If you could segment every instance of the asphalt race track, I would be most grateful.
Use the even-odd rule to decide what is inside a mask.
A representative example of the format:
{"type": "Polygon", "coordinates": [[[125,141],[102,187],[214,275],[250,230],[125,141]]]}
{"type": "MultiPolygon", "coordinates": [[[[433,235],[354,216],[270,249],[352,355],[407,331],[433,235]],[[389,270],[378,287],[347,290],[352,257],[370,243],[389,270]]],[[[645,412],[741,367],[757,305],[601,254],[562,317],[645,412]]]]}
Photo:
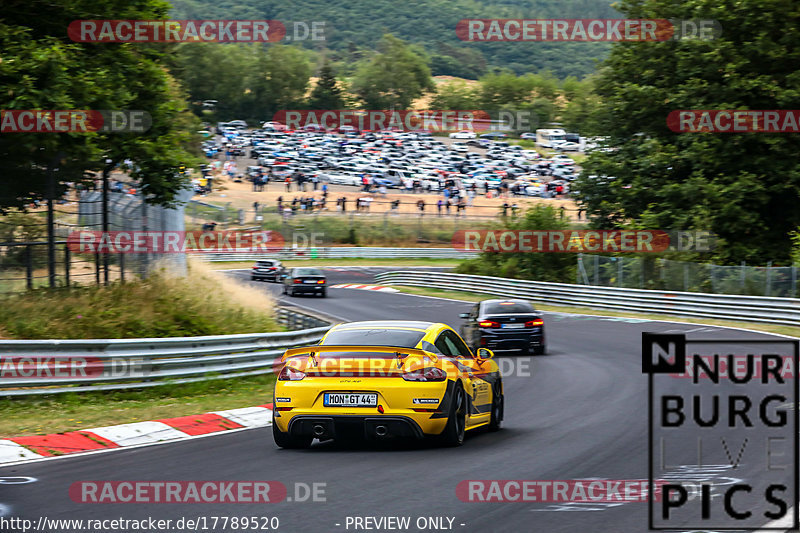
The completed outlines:
{"type": "MultiPolygon", "coordinates": [[[[302,451],[280,450],[273,443],[270,428],[260,428],[169,444],[0,468],[0,476],[31,476],[36,482],[0,486],[0,513],[27,518],[145,518],[170,519],[221,516],[277,516],[280,520],[278,531],[315,532],[355,531],[346,517],[411,516],[412,532],[419,517],[453,518],[452,530],[470,532],[647,532],[647,503],[471,503],[459,501],[455,489],[462,480],[567,480],[578,479],[647,480],[647,376],[641,373],[641,331],[684,333],[691,339],[759,339],[767,335],[708,326],[549,313],[545,316],[549,355],[512,358],[515,370],[504,377],[506,403],[504,428],[501,432],[468,434],[464,447],[451,449],[414,445],[339,447],[327,442],[302,451]],[[77,504],[67,495],[71,483],[86,480],[273,480],[283,482],[293,498],[296,483],[325,483],[325,501],[284,502],[273,504],[158,504],[77,504]]],[[[409,319],[446,322],[459,330],[459,314],[468,310],[470,303],[353,289],[329,289],[327,299],[308,296],[282,299],[344,320],[409,319]]],[[[671,451],[671,462],[682,466],[683,472],[724,485],[729,480],[759,475],[721,467],[691,470],[698,454],[690,441],[684,449],[671,451]]],[[[328,270],[329,284],[370,282],[379,268],[353,268],[328,270]]],[[[279,284],[252,282],[254,289],[278,292],[279,284]]],[[[270,402],[272,397],[254,395],[252,405],[270,402]]],[[[710,464],[725,464],[709,449],[710,464]]],[[[762,502],[752,508],[760,517],[767,505],[762,502]]],[[[237,271],[230,274],[247,279],[249,272],[237,271]]]]}

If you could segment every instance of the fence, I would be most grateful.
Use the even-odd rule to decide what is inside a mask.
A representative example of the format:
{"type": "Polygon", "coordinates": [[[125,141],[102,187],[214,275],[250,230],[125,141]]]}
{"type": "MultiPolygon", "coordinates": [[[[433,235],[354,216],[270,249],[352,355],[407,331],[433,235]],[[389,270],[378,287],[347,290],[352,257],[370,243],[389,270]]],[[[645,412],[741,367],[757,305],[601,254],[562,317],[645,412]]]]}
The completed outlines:
{"type": "Polygon", "coordinates": [[[577,260],[577,283],[586,285],[652,289],[719,294],[737,294],[795,298],[797,294],[797,270],[796,266],[774,267],[770,265],[763,267],[749,266],[744,263],[738,266],[724,266],[711,264],[677,261],[660,258],[628,257],[613,257],[594,255],[579,254],[577,260]]]}
{"type": "Polygon", "coordinates": [[[552,283],[436,272],[397,271],[378,274],[375,279],[379,284],[420,286],[424,287],[496,295],[501,297],[529,299],[547,304],[577,306],[604,309],[658,314],[779,324],[800,326],[800,299],[677,292],[552,283]]]}
{"type": "Polygon", "coordinates": [[[288,332],[173,338],[90,340],[0,340],[0,359],[6,359],[0,379],[0,396],[15,396],[134,389],[164,385],[267,374],[275,370],[284,351],[293,347],[317,343],[332,323],[319,315],[312,315],[292,309],[280,309],[279,321],[286,324],[318,324],[312,328],[288,332]],[[19,375],[9,374],[8,361],[12,359],[18,363],[19,375]],[[34,366],[47,365],[50,371],[37,370],[33,372],[34,366]],[[26,377],[23,372],[28,372],[45,375],[26,377]],[[63,377],[56,375],[58,360],[63,377]],[[22,366],[25,360],[30,362],[22,366]]]}
{"type": "Polygon", "coordinates": [[[211,252],[192,254],[192,256],[207,261],[215,262],[232,261],[253,261],[261,259],[280,259],[284,260],[303,259],[375,258],[428,258],[451,259],[465,259],[475,257],[477,253],[448,248],[404,248],[382,247],[321,247],[319,248],[309,248],[289,249],[271,253],[250,252],[246,251],[238,252],[211,252]]]}

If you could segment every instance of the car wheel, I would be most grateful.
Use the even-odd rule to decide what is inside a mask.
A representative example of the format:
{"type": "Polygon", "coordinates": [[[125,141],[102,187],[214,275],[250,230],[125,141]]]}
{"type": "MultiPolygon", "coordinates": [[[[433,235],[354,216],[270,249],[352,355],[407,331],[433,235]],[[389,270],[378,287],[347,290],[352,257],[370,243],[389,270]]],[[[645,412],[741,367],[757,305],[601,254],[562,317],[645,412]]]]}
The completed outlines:
{"type": "Polygon", "coordinates": [[[326,289],[323,289],[320,293],[321,297],[325,298],[327,294],[326,289]]]}
{"type": "Polygon", "coordinates": [[[450,447],[454,447],[461,446],[464,441],[466,426],[467,399],[462,386],[457,384],[455,390],[449,413],[447,424],[441,436],[443,445],[450,447]]]}
{"type": "Polygon", "coordinates": [[[303,449],[309,447],[314,437],[294,436],[283,432],[278,429],[273,417],[272,427],[273,431],[273,436],[275,444],[281,448],[288,449],[303,449]]]}
{"type": "Polygon", "coordinates": [[[546,346],[547,345],[543,344],[536,347],[532,350],[533,355],[545,355],[546,353],[546,346]]]}
{"type": "Polygon", "coordinates": [[[493,397],[491,411],[491,419],[488,427],[490,431],[497,431],[501,428],[504,415],[504,396],[502,392],[502,382],[499,378],[493,385],[493,397]]]}
{"type": "Polygon", "coordinates": [[[251,281],[255,281],[257,279],[253,276],[251,276],[251,281]]]}

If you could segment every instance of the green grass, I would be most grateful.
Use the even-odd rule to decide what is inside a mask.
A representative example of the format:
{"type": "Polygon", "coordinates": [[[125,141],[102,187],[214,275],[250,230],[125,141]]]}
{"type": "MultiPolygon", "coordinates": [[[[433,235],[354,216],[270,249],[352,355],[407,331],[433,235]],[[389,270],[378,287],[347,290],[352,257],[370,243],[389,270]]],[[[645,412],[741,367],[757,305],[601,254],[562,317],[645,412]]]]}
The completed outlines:
{"type": "MultiPolygon", "coordinates": [[[[743,321],[704,319],[647,313],[621,312],[585,307],[550,305],[533,300],[537,309],[547,311],[595,315],[614,317],[623,317],[667,321],[674,320],[678,322],[683,322],[735,328],[743,328],[772,333],[787,335],[796,337],[800,335],[800,328],[789,326],[755,323],[743,321]]],[[[437,289],[392,285],[403,293],[454,299],[472,302],[478,302],[488,298],[498,298],[497,295],[457,291],[448,291],[437,289]]]]}
{"type": "MultiPolygon", "coordinates": [[[[312,266],[322,268],[332,266],[389,266],[408,267],[412,266],[431,267],[454,267],[460,264],[462,260],[456,259],[434,258],[375,258],[371,259],[365,258],[343,258],[339,259],[320,259],[298,260],[281,260],[282,264],[289,267],[300,266],[312,266]]],[[[235,262],[216,262],[210,263],[213,269],[250,269],[253,265],[254,261],[239,261],[235,262]]]]}
{"type": "Polygon", "coordinates": [[[255,406],[271,402],[275,379],[273,374],[176,385],[165,385],[134,391],[71,393],[66,394],[8,399],[0,399],[0,438],[57,433],[111,425],[199,414],[213,411],[255,406]]]}
{"type": "Polygon", "coordinates": [[[145,280],[135,279],[123,284],[118,282],[107,286],[78,286],[52,289],[42,288],[0,298],[0,334],[7,338],[30,339],[124,338],[211,335],[275,331],[280,330],[273,317],[274,301],[265,294],[254,295],[253,291],[213,271],[205,264],[192,264],[187,278],[176,277],[162,270],[154,272],[145,280]]]}

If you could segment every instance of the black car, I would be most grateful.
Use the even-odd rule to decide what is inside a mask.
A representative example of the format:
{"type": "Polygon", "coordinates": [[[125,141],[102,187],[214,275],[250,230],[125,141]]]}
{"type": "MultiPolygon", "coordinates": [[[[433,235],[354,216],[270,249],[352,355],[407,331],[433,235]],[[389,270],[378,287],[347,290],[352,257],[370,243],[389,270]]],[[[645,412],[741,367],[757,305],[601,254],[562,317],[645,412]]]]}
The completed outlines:
{"type": "Polygon", "coordinates": [[[274,260],[257,260],[251,271],[251,280],[267,280],[275,282],[280,281],[285,271],[285,270],[280,261],[274,260]]]}
{"type": "Polygon", "coordinates": [[[493,299],[483,301],[475,305],[470,312],[460,316],[467,321],[462,326],[461,334],[473,350],[484,348],[499,352],[506,351],[515,351],[524,354],[542,355],[546,350],[543,317],[529,302],[522,300],[509,300],[493,299]]]}
{"type": "Polygon", "coordinates": [[[298,267],[288,271],[283,280],[283,293],[292,296],[305,293],[318,294],[325,298],[327,282],[326,278],[322,271],[316,268],[298,267]]]}

